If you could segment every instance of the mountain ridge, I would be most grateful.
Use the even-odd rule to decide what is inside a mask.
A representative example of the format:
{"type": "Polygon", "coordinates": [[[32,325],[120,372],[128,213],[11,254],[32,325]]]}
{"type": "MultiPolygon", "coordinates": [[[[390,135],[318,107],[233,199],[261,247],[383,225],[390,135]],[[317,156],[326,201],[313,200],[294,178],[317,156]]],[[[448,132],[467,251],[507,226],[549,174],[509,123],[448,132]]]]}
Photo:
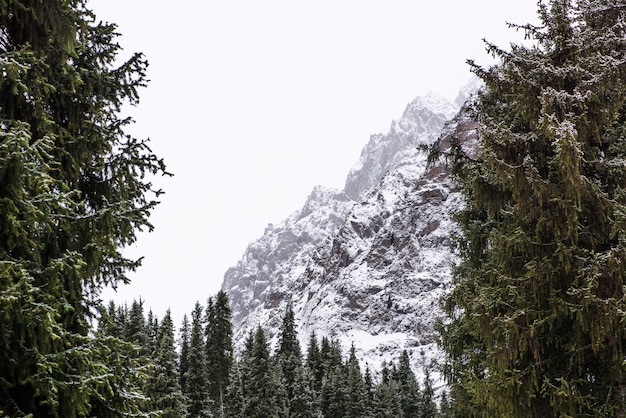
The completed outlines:
{"type": "Polygon", "coordinates": [[[387,134],[373,134],[361,153],[359,160],[347,175],[344,191],[316,186],[302,207],[277,225],[269,224],[262,237],[250,243],[237,265],[226,272],[222,288],[230,295],[233,314],[234,342],[240,347],[247,335],[260,324],[268,334],[271,341],[276,339],[283,313],[288,305],[292,307],[303,346],[312,333],[338,339],[346,351],[353,342],[361,358],[375,370],[379,370],[383,363],[396,359],[405,348],[419,366],[429,364],[439,353],[434,345],[433,316],[439,312],[437,302],[449,280],[449,270],[453,260],[449,237],[454,228],[449,214],[462,203],[449,180],[447,169],[439,164],[427,169],[425,156],[417,146],[434,144],[443,130],[454,131],[459,124],[456,107],[432,93],[409,102],[399,121],[393,121],[387,134]]]}

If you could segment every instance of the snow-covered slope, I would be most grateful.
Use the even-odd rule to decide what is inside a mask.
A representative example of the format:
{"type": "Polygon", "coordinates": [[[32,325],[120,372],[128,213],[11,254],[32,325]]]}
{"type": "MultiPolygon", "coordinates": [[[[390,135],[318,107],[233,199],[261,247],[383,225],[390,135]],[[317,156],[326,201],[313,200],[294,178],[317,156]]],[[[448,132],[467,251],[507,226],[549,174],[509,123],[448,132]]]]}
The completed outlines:
{"type": "Polygon", "coordinates": [[[433,143],[443,131],[445,136],[456,135],[470,138],[475,134],[472,122],[459,115],[444,127],[444,123],[455,115],[456,108],[443,99],[431,94],[409,103],[400,121],[393,121],[389,133],[373,135],[363,150],[359,161],[348,175],[344,192],[316,187],[302,208],[278,225],[268,227],[262,237],[250,244],[237,266],[228,270],[222,287],[231,297],[235,342],[241,344],[247,334],[260,324],[275,339],[285,308],[291,303],[303,344],[314,330],[318,336],[329,336],[340,340],[346,349],[354,343],[361,358],[376,370],[383,361],[397,358],[403,349],[410,351],[416,365],[429,363],[435,354],[433,324],[440,311],[438,300],[450,275],[450,266],[454,259],[450,246],[450,234],[455,230],[449,214],[461,206],[461,198],[450,182],[447,170],[441,163],[426,169],[426,155],[417,149],[418,145],[433,143]]]}
{"type": "Polygon", "coordinates": [[[410,159],[415,158],[419,153],[417,147],[424,144],[430,144],[437,138],[444,122],[452,117],[458,109],[447,101],[432,92],[423,97],[418,97],[408,104],[400,120],[392,122],[389,132],[385,134],[374,134],[363,149],[359,160],[348,174],[344,190],[349,197],[357,202],[365,193],[375,187],[386,173],[399,165],[408,163],[410,159]]]}

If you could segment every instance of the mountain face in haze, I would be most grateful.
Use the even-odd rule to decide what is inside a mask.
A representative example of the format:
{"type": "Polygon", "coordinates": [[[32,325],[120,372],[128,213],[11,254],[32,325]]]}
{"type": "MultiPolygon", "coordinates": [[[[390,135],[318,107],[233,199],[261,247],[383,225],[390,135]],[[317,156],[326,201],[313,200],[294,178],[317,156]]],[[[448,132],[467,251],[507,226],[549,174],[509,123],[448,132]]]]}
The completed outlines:
{"type": "Polygon", "coordinates": [[[292,306],[303,347],[312,332],[340,340],[346,352],[353,342],[360,358],[377,370],[383,361],[396,360],[403,349],[408,350],[415,363],[428,364],[438,353],[434,345],[433,325],[440,312],[438,301],[450,276],[450,266],[454,260],[450,238],[455,229],[450,214],[461,206],[461,197],[450,181],[448,171],[442,163],[426,168],[426,155],[418,150],[419,145],[430,145],[442,134],[441,147],[449,146],[446,139],[453,135],[470,142],[476,134],[474,124],[462,113],[452,119],[458,109],[444,99],[431,94],[410,103],[399,120],[392,123],[388,133],[372,135],[355,166],[348,174],[344,191],[334,190],[318,186],[314,189],[301,209],[277,225],[268,225],[262,237],[249,245],[240,261],[226,272],[222,288],[230,297],[233,315],[234,341],[239,345],[260,324],[271,338],[276,338],[286,306],[292,306]]]}

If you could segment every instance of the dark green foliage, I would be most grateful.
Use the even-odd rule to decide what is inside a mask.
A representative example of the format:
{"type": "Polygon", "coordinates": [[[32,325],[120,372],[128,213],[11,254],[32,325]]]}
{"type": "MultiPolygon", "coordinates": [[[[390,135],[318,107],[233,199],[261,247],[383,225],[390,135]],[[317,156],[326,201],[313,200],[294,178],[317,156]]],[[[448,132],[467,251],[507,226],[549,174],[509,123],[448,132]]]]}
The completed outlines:
{"type": "Polygon", "coordinates": [[[462,405],[467,415],[520,417],[571,416],[622,416],[626,415],[625,346],[626,341],[624,284],[626,260],[626,194],[625,137],[626,107],[626,30],[624,1],[601,0],[589,1],[554,0],[539,4],[540,27],[522,27],[537,44],[532,47],[513,45],[510,52],[488,44],[489,51],[502,61],[491,69],[472,67],[488,86],[473,110],[480,124],[480,148],[477,155],[466,155],[461,147],[454,148],[453,171],[468,205],[456,216],[464,234],[459,243],[461,262],[454,272],[455,288],[445,304],[451,320],[442,334],[443,346],[450,356],[448,371],[454,403],[462,405]]]}
{"type": "Polygon", "coordinates": [[[317,397],[313,387],[313,376],[309,369],[304,367],[300,367],[295,370],[295,379],[292,391],[293,395],[290,399],[289,418],[317,418],[321,412],[319,409],[317,397]]]}
{"type": "Polygon", "coordinates": [[[364,385],[364,388],[366,396],[366,400],[365,401],[368,409],[371,409],[374,397],[374,385],[369,365],[367,365],[366,368],[363,381],[364,385]]]}
{"type": "MultiPolygon", "coordinates": [[[[380,383],[375,383],[368,368],[363,376],[353,345],[347,359],[343,361],[338,341],[323,338],[320,351],[314,333],[309,343],[309,355],[305,366],[299,361],[293,364],[294,381],[290,384],[282,373],[283,368],[279,360],[288,350],[281,351],[279,343],[275,357],[269,356],[269,349],[265,334],[260,327],[254,333],[250,333],[245,342],[241,360],[234,362],[230,372],[229,383],[225,391],[223,410],[218,411],[220,416],[236,418],[263,417],[308,418],[337,417],[347,418],[400,417],[411,418],[434,417],[438,414],[431,382],[428,376],[424,396],[421,392],[410,367],[408,353],[403,354],[398,365],[384,365],[380,383]],[[322,370],[320,389],[316,389],[317,379],[311,367],[322,370]]],[[[290,358],[297,359],[297,354],[289,353],[290,358]]]]}
{"type": "Polygon", "coordinates": [[[206,349],[208,380],[208,390],[209,398],[212,402],[214,415],[221,416],[223,408],[223,400],[225,391],[229,384],[230,369],[233,362],[233,351],[232,336],[231,313],[228,297],[225,292],[220,291],[215,298],[215,304],[211,298],[207,308],[206,341],[206,349]]]}
{"type": "Polygon", "coordinates": [[[146,321],[146,351],[149,357],[153,358],[156,354],[157,337],[159,332],[159,322],[157,317],[153,314],[152,310],[149,310],[146,321]]]}
{"type": "Polygon", "coordinates": [[[187,357],[188,367],[184,377],[185,385],[184,395],[189,399],[188,412],[190,417],[210,417],[210,404],[208,396],[208,384],[207,367],[204,334],[203,313],[202,307],[197,301],[192,314],[191,334],[188,358],[187,357]]]}
{"type": "Polygon", "coordinates": [[[245,399],[244,398],[242,376],[238,362],[234,360],[229,377],[229,384],[225,391],[224,412],[224,417],[229,418],[243,418],[243,411],[245,399]]]}
{"type": "Polygon", "coordinates": [[[136,345],[141,348],[142,354],[148,354],[148,329],[144,313],[143,304],[144,303],[141,299],[138,301],[134,300],[131,305],[131,308],[126,315],[122,334],[122,338],[126,341],[136,345]]]}
{"type": "Polygon", "coordinates": [[[187,372],[189,369],[189,356],[191,336],[191,327],[189,323],[188,317],[185,313],[183,320],[182,325],[180,329],[180,344],[179,342],[180,351],[179,368],[178,366],[179,380],[180,386],[183,393],[187,393],[187,387],[186,380],[187,372]]]}
{"type": "Polygon", "coordinates": [[[306,367],[310,370],[313,375],[314,379],[314,388],[318,393],[321,389],[324,371],[317,339],[315,333],[316,332],[312,332],[309,339],[309,343],[307,351],[306,367]]]}
{"type": "Polygon", "coordinates": [[[329,368],[325,375],[321,391],[320,402],[321,410],[324,416],[342,417],[346,416],[347,399],[348,397],[347,388],[345,378],[341,365],[337,365],[329,368]]]}
{"type": "MultiPolygon", "coordinates": [[[[393,379],[397,382],[400,399],[401,408],[405,418],[414,417],[421,417],[428,414],[423,414],[425,399],[421,397],[427,393],[420,394],[419,384],[416,379],[415,375],[411,369],[408,353],[404,350],[396,367],[393,374],[393,379]]],[[[432,389],[428,400],[433,403],[432,396],[432,389]]]]}
{"type": "Polygon", "coordinates": [[[439,404],[439,412],[438,417],[445,418],[451,418],[455,415],[453,415],[453,411],[446,391],[442,391],[439,404]]]}
{"type": "Polygon", "coordinates": [[[302,367],[302,358],[292,307],[288,306],[284,315],[280,330],[279,339],[279,343],[275,355],[276,360],[281,370],[288,399],[292,399],[293,395],[293,391],[297,370],[302,367]]]}
{"type": "MultiPolygon", "coordinates": [[[[428,368],[424,368],[424,389],[421,395],[421,407],[420,416],[423,418],[436,418],[438,411],[437,406],[434,399],[434,390],[432,386],[432,382],[428,368]]],[[[410,415],[405,415],[405,417],[410,415]]]]}
{"type": "Polygon", "coordinates": [[[284,356],[287,357],[292,355],[298,358],[301,358],[301,353],[296,327],[293,310],[291,305],[288,305],[284,315],[280,330],[279,339],[279,344],[276,350],[276,357],[284,356]]]}
{"type": "Polygon", "coordinates": [[[255,333],[252,342],[251,350],[247,354],[244,360],[245,366],[242,371],[244,401],[243,410],[243,416],[249,418],[275,418],[279,417],[279,404],[277,399],[280,382],[276,381],[276,374],[272,369],[272,362],[270,358],[268,346],[264,331],[259,327],[255,333]]]}
{"type": "Polygon", "coordinates": [[[151,398],[151,410],[156,411],[161,411],[159,416],[165,418],[182,418],[187,416],[186,405],[186,400],[180,388],[178,372],[176,366],[177,355],[175,349],[174,332],[174,328],[169,309],[165,315],[158,329],[158,333],[155,341],[156,349],[154,357],[154,364],[146,383],[146,392],[151,398]]]}
{"type": "Polygon", "coordinates": [[[118,309],[113,301],[110,301],[108,308],[100,307],[100,314],[97,331],[99,335],[109,336],[122,339],[123,321],[118,313],[118,309]]]}
{"type": "MultiPolygon", "coordinates": [[[[217,335],[208,324],[216,321],[219,303],[213,303],[211,298],[204,316],[201,306],[197,303],[192,314],[191,326],[185,316],[181,330],[181,351],[187,351],[186,391],[181,390],[174,346],[174,333],[169,310],[158,328],[153,356],[140,355],[142,348],[137,345],[125,342],[118,352],[129,361],[123,369],[111,369],[111,374],[127,371],[133,376],[126,376],[123,381],[127,388],[134,388],[135,392],[120,392],[117,403],[109,404],[96,403],[93,409],[100,416],[116,416],[116,411],[124,411],[125,397],[135,396],[144,413],[153,413],[159,416],[213,416],[237,418],[259,417],[294,418],[320,418],[334,416],[346,418],[397,417],[434,417],[438,412],[432,398],[433,394],[429,379],[425,391],[426,397],[422,397],[410,367],[408,353],[403,353],[398,364],[384,364],[380,384],[375,384],[368,367],[363,377],[354,345],[344,362],[338,341],[323,338],[320,351],[314,334],[309,344],[310,364],[314,367],[318,363],[323,373],[318,392],[313,370],[301,363],[296,330],[288,312],[285,316],[283,332],[273,358],[263,330],[259,328],[246,339],[241,360],[237,361],[233,358],[229,371],[228,385],[224,388],[219,407],[212,406],[209,388],[211,377],[206,374],[207,361],[204,374],[198,373],[202,367],[202,353],[209,353],[203,345],[203,319],[208,322],[205,328],[206,335],[217,335]],[[283,373],[285,357],[292,360],[293,382],[289,382],[283,373]],[[291,340],[294,344],[279,344],[291,340]],[[114,409],[108,409],[108,405],[117,405],[114,409]],[[142,392],[151,396],[142,396],[142,392]]],[[[121,329],[131,329],[130,324],[141,322],[137,314],[131,315],[127,309],[117,309],[112,302],[107,310],[101,308],[103,314],[98,333],[114,331],[116,321],[108,314],[113,311],[118,318],[123,318],[121,329]]],[[[154,316],[149,314],[146,322],[155,324],[154,316]]],[[[135,302],[135,311],[140,312],[141,303],[135,302]]]]}
{"type": "Polygon", "coordinates": [[[320,344],[319,361],[319,366],[322,376],[335,368],[339,368],[343,365],[342,352],[340,344],[338,340],[331,340],[326,337],[323,337],[320,344]]]}
{"type": "Polygon", "coordinates": [[[356,351],[354,345],[352,345],[349,356],[344,368],[344,376],[346,388],[345,413],[345,418],[358,418],[366,416],[366,412],[368,411],[368,397],[358,361],[356,357],[356,351]]]}
{"type": "Polygon", "coordinates": [[[385,381],[382,381],[377,387],[374,394],[374,398],[372,410],[372,417],[377,418],[402,418],[404,417],[401,405],[401,401],[398,386],[395,380],[390,378],[385,381]]]}
{"type": "Polygon", "coordinates": [[[43,2],[8,1],[0,3],[0,67],[3,76],[0,82],[0,411],[13,416],[66,417],[139,413],[140,396],[133,397],[139,382],[125,379],[124,367],[135,371],[133,361],[123,356],[129,346],[104,333],[90,334],[90,317],[95,310],[98,296],[103,286],[127,280],[125,274],[138,266],[140,262],[124,258],[121,248],[134,242],[136,229],[151,228],[147,218],[155,204],[145,175],[163,173],[164,167],[144,143],[125,134],[124,129],[132,120],[119,118],[118,111],[123,102],[138,103],[137,89],[145,84],[146,63],[141,55],[135,55],[118,67],[114,67],[119,50],[114,25],[99,23],[80,0],[50,0],[43,2]]]}

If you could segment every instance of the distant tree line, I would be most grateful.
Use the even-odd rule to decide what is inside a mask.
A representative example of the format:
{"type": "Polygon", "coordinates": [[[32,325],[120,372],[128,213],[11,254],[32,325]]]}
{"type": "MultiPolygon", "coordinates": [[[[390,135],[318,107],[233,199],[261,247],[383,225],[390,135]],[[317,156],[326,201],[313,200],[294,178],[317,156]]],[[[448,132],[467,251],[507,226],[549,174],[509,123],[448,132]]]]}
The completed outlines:
{"type": "Polygon", "coordinates": [[[302,354],[292,308],[286,310],[279,333],[278,343],[274,350],[270,348],[265,331],[259,327],[246,338],[241,356],[235,356],[233,349],[231,315],[227,295],[220,291],[217,296],[209,298],[206,306],[196,303],[189,317],[185,314],[180,328],[179,339],[175,342],[175,331],[169,310],[160,321],[151,311],[145,314],[143,301],[135,301],[129,306],[117,306],[112,301],[103,312],[97,331],[100,336],[119,339],[125,349],[113,355],[124,356],[129,367],[116,372],[131,382],[140,401],[142,415],[163,417],[294,418],[344,417],[349,418],[426,418],[445,417],[449,408],[444,393],[440,410],[436,402],[430,375],[425,369],[425,379],[420,385],[411,367],[408,354],[405,350],[396,363],[384,365],[376,379],[368,366],[362,371],[353,346],[345,359],[338,341],[310,335],[306,356],[302,354]]]}

